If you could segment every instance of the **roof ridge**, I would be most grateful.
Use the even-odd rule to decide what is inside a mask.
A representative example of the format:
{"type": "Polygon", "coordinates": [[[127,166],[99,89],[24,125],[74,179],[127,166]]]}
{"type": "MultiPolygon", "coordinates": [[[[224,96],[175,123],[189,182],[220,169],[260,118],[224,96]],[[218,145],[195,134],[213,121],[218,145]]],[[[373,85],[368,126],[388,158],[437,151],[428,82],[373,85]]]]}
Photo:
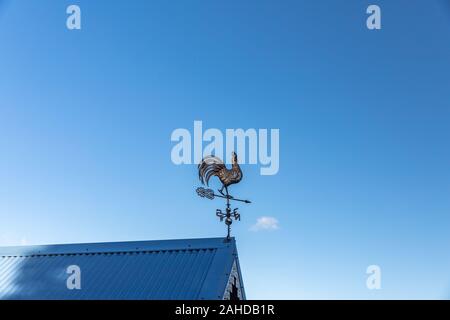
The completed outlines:
{"type": "Polygon", "coordinates": [[[40,253],[18,254],[0,254],[0,258],[36,257],[66,256],[89,255],[107,255],[112,254],[116,255],[127,254],[149,254],[163,252],[174,252],[199,251],[213,251],[218,249],[211,246],[211,248],[192,248],[170,249],[164,249],[142,250],[130,250],[126,251],[121,250],[101,251],[95,251],[73,252],[49,253],[40,253]]]}
{"type": "Polygon", "coordinates": [[[74,244],[40,245],[9,247],[0,247],[0,256],[21,256],[44,255],[67,254],[105,253],[112,252],[134,252],[157,251],[181,250],[210,249],[227,247],[236,243],[233,237],[232,241],[226,242],[224,238],[200,238],[198,239],[185,239],[163,240],[139,241],[113,242],[86,243],[74,244]]]}

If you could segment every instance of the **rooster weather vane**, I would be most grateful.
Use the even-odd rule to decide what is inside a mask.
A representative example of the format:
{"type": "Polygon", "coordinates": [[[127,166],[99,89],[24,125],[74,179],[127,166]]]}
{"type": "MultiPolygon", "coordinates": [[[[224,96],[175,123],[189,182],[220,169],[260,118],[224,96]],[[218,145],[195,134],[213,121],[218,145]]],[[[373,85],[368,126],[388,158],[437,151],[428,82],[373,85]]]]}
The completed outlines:
{"type": "Polygon", "coordinates": [[[226,208],[225,212],[219,209],[216,210],[216,215],[222,222],[225,218],[225,223],[227,226],[227,240],[230,240],[230,236],[232,220],[233,218],[240,221],[240,215],[238,212],[238,207],[231,210],[230,201],[235,201],[247,203],[251,203],[251,201],[247,200],[238,199],[230,195],[228,189],[230,185],[239,183],[242,179],[243,175],[238,162],[237,154],[232,151],[232,165],[231,169],[228,169],[220,158],[213,156],[208,156],[203,159],[198,166],[199,179],[203,185],[209,186],[209,181],[211,177],[216,176],[222,184],[222,188],[218,190],[219,194],[214,193],[214,190],[201,187],[197,188],[196,191],[199,196],[212,200],[216,197],[226,199],[226,208]]]}

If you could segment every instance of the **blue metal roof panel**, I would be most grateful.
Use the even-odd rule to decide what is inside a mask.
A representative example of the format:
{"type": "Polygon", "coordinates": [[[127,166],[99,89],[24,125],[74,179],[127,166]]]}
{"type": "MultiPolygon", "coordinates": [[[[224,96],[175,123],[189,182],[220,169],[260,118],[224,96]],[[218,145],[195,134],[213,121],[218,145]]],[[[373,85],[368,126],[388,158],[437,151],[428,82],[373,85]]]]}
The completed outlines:
{"type": "Polygon", "coordinates": [[[0,299],[220,299],[223,295],[231,266],[236,256],[235,241],[225,242],[223,238],[126,242],[16,247],[0,248],[0,299]],[[66,284],[68,276],[66,268],[71,265],[78,265],[81,270],[81,290],[68,290],[66,284]]]}

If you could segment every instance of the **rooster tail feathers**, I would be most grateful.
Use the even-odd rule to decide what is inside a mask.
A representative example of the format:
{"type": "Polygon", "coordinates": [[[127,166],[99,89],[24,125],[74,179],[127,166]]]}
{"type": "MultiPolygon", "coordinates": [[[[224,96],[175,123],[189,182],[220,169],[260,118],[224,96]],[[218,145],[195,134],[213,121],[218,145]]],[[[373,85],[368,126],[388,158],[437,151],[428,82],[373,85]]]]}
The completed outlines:
{"type": "Polygon", "coordinates": [[[202,184],[204,184],[208,185],[209,181],[212,176],[217,176],[221,170],[225,168],[225,166],[223,162],[220,158],[213,156],[207,156],[200,162],[198,166],[199,172],[199,180],[200,180],[202,184]]]}

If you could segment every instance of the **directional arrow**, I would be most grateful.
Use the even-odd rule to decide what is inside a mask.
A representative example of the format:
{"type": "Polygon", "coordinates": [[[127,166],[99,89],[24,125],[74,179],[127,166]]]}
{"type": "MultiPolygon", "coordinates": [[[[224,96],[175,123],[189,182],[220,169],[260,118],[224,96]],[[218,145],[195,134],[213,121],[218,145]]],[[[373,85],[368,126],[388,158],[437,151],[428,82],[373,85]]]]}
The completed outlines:
{"type": "Polygon", "coordinates": [[[196,189],[197,194],[201,197],[204,197],[208,199],[212,200],[216,197],[223,198],[229,200],[237,201],[247,203],[251,203],[251,201],[247,200],[239,199],[232,197],[234,196],[228,195],[223,195],[215,194],[213,190],[211,189],[206,189],[202,187],[200,187],[196,189]]]}

